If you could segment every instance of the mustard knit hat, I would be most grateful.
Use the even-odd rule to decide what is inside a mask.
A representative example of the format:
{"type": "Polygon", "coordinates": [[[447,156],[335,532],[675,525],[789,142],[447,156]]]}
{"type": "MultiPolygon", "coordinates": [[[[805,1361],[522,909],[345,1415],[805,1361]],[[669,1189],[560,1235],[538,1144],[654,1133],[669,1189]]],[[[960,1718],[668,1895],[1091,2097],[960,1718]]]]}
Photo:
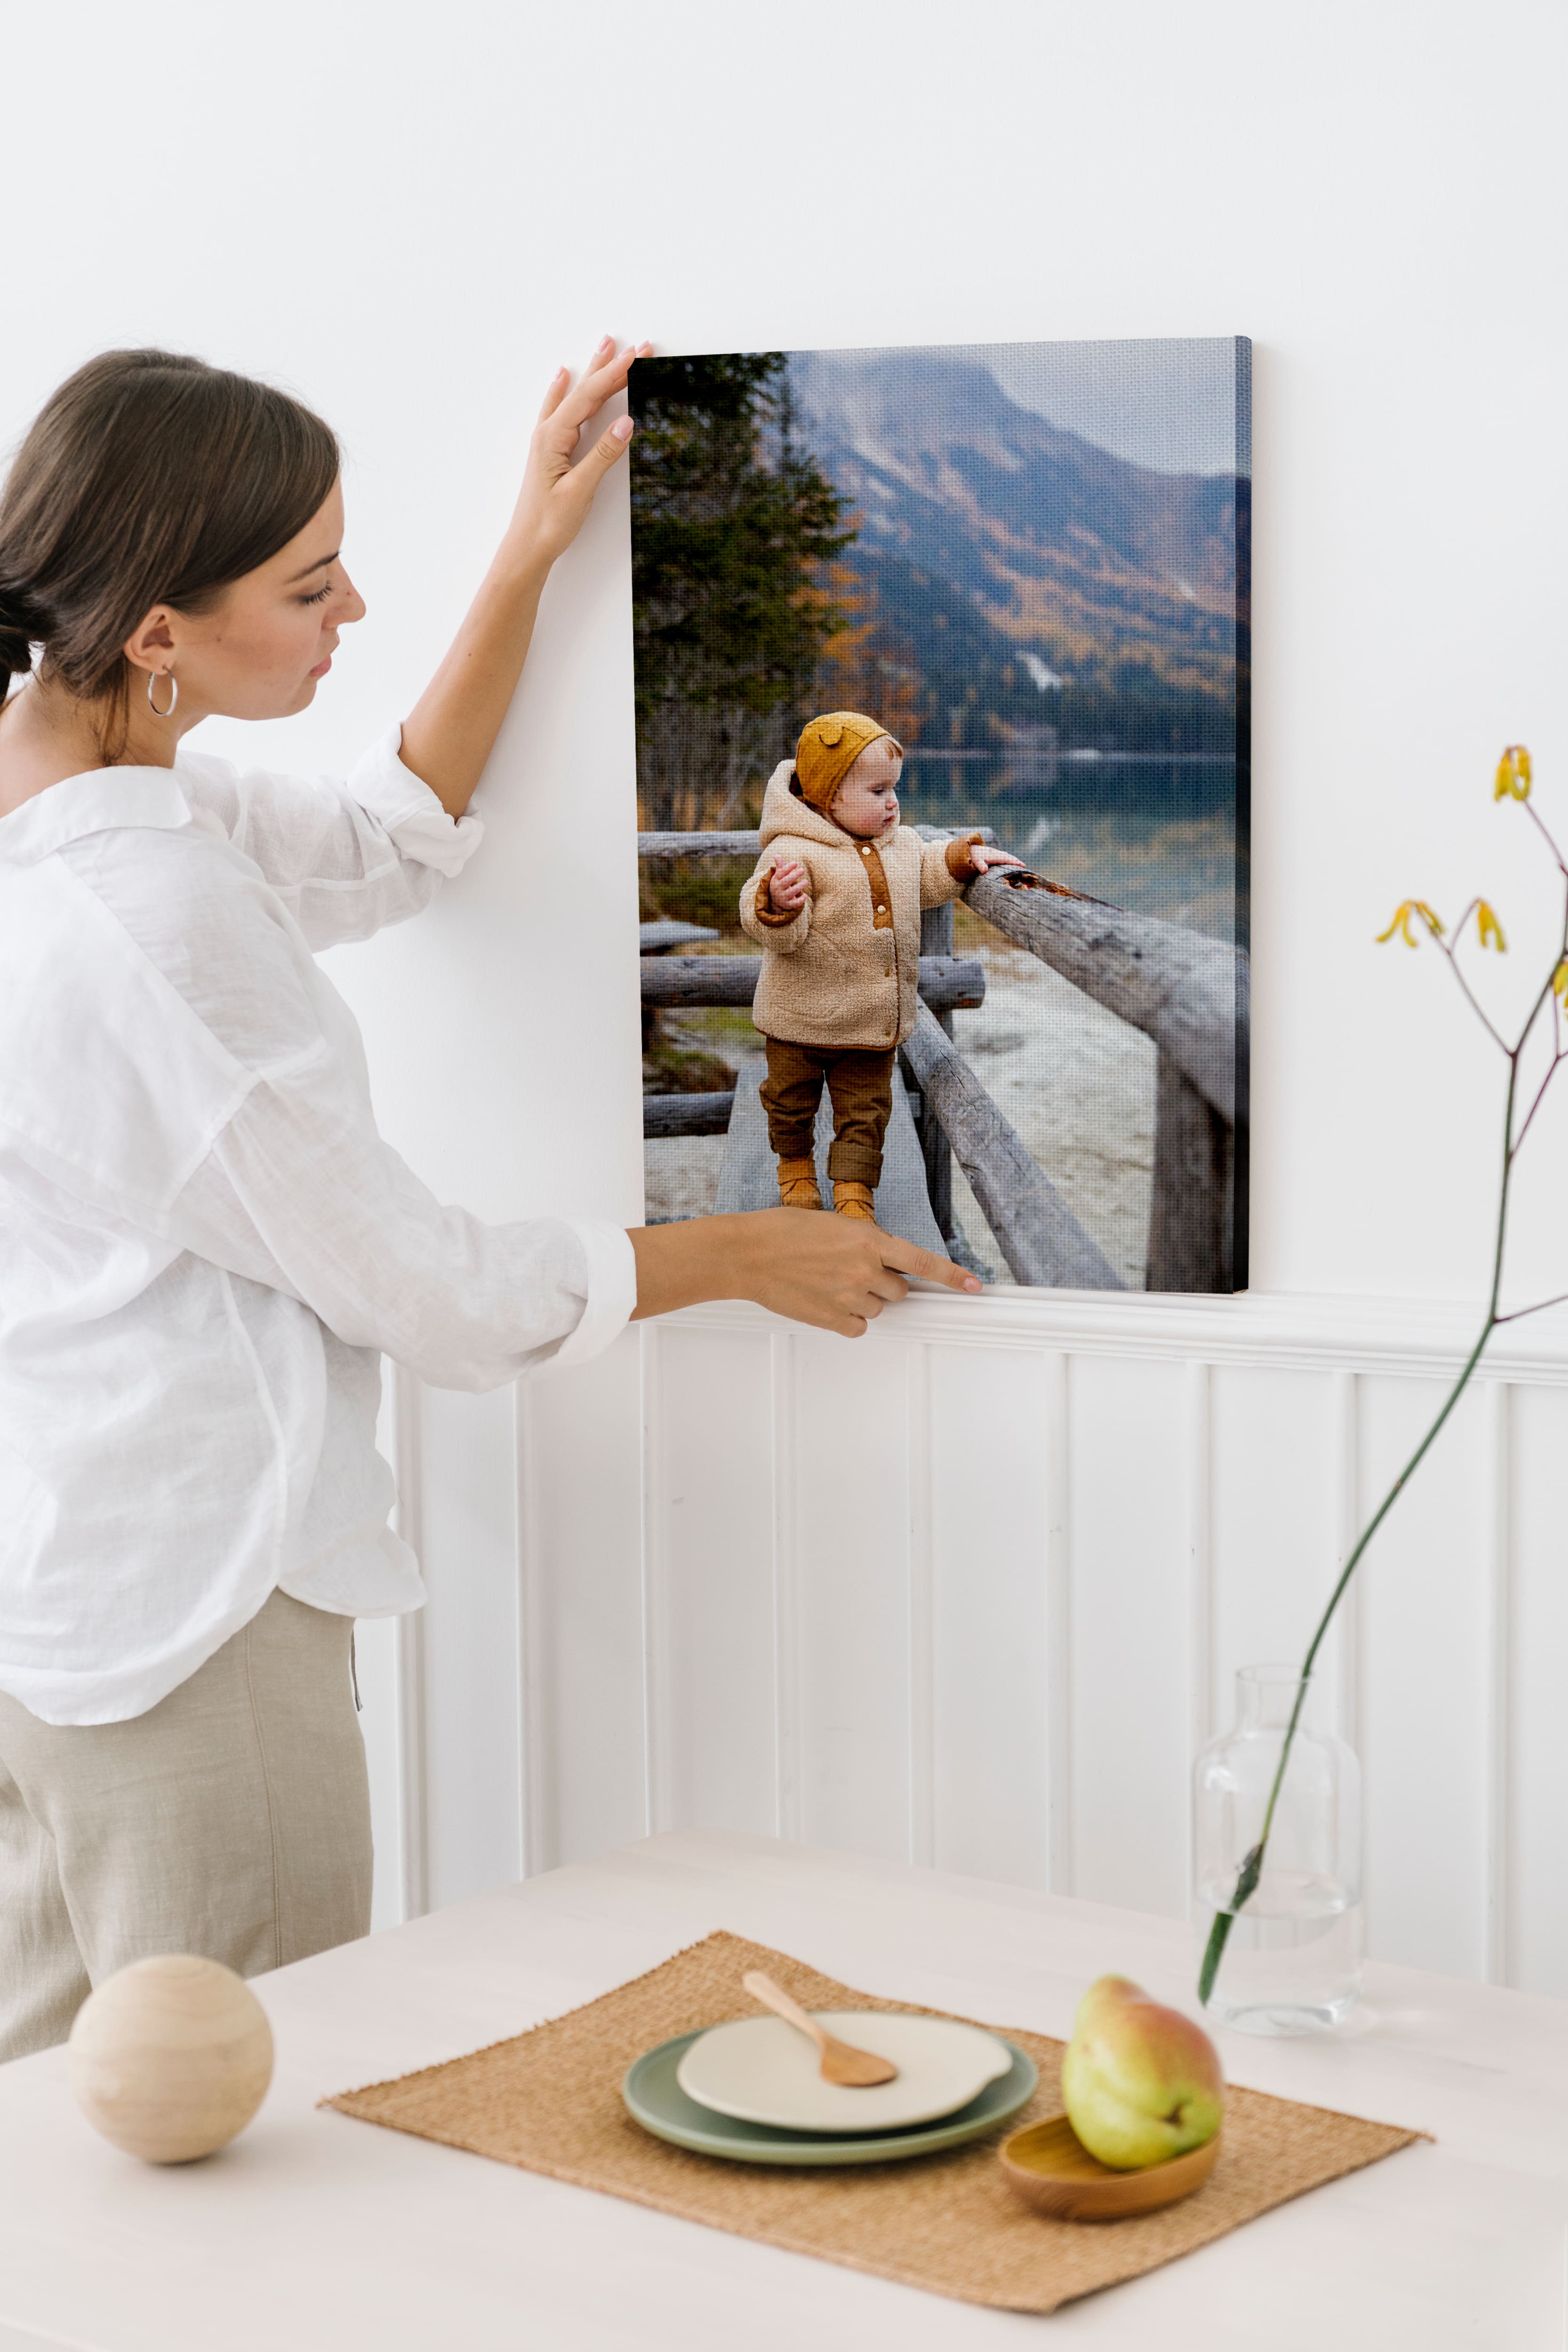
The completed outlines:
{"type": "Polygon", "coordinates": [[[890,731],[871,719],[856,713],[836,712],[812,719],[803,730],[798,742],[794,763],[802,798],[810,805],[825,814],[841,782],[858,756],[869,744],[890,731]]]}

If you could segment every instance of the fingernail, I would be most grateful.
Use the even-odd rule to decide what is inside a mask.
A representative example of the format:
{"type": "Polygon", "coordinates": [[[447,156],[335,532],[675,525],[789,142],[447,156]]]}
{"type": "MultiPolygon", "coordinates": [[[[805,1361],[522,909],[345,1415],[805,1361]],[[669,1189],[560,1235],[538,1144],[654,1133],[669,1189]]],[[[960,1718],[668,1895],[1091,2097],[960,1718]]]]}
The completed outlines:
{"type": "Polygon", "coordinates": [[[622,443],[627,442],[632,436],[634,427],[632,419],[628,416],[622,416],[617,420],[612,428],[612,437],[622,443]]]}
{"type": "Polygon", "coordinates": [[[964,1287],[967,1292],[973,1293],[977,1293],[984,1287],[978,1278],[971,1275],[966,1278],[964,1287]]]}

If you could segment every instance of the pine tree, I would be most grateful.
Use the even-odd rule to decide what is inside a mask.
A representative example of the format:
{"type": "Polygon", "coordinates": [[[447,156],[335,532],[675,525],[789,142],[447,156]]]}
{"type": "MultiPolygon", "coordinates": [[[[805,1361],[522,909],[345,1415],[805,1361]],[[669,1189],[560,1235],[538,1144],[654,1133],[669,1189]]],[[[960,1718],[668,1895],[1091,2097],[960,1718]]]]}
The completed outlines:
{"type": "Polygon", "coordinates": [[[818,583],[819,571],[854,540],[844,500],[794,436],[786,353],[764,352],[639,361],[632,373],[631,406],[639,428],[630,451],[640,821],[649,829],[694,829],[733,823],[774,763],[792,747],[822,650],[846,619],[818,583]]]}

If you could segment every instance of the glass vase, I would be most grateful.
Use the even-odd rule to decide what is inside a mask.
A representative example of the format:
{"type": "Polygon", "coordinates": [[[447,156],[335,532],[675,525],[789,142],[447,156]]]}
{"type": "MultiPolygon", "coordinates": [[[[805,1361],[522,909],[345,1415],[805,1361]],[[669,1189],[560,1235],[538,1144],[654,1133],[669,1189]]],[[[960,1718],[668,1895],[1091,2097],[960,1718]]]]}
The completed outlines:
{"type": "MultiPolygon", "coordinates": [[[[1359,1764],[1351,1747],[1313,1722],[1310,1685],[1279,1796],[1260,1882],[1234,1917],[1206,2013],[1218,2022],[1260,2034],[1289,2035],[1329,2030],[1345,2019],[1359,1996],[1362,1955],[1361,1793],[1359,1764]]],[[[1301,1675],[1295,1666],[1251,1666],[1239,1670],[1236,1725],[1199,1753],[1194,1776],[1194,1910],[1200,1959],[1218,1909],[1228,1909],[1242,1864],[1259,1839],[1301,1675]]]]}

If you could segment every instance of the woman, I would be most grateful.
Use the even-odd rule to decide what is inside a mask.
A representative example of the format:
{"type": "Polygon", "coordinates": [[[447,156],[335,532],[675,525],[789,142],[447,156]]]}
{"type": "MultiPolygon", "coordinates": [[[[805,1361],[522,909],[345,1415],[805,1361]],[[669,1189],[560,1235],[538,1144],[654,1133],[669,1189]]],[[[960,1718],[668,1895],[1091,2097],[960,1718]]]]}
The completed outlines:
{"type": "Polygon", "coordinates": [[[193,1949],[255,1974],[367,1930],[371,1862],[365,1765],[350,1686],[351,1621],[420,1604],[417,1566],[385,1525],[392,1484],[372,1444],[382,1351],[436,1384],[479,1390],[604,1347],[629,1318],[737,1296],[847,1334],[906,1291],[900,1269],[967,1286],[959,1270],[865,1226],[781,1211],[638,1231],[554,1219],[492,1227],[437,1202],[376,1134],[356,1024],[310,952],[419,911],[480,839],[467,806],[518,679],[544,582],[632,430],[619,420],[574,463],[580,428],[625,382],[633,356],[604,341],[575,389],[561,370],[549,391],[511,525],[450,652],[413,711],[338,785],[246,772],[180,751],[184,733],[211,713],[265,719],[305,709],[363,604],[344,568],[338,446],[321,420],[271,388],[156,351],[107,353],[59,387],[27,436],[0,501],[0,688],[40,663],[0,714],[0,2059],[62,2039],[91,1983],[145,1953],[193,1949]]]}

